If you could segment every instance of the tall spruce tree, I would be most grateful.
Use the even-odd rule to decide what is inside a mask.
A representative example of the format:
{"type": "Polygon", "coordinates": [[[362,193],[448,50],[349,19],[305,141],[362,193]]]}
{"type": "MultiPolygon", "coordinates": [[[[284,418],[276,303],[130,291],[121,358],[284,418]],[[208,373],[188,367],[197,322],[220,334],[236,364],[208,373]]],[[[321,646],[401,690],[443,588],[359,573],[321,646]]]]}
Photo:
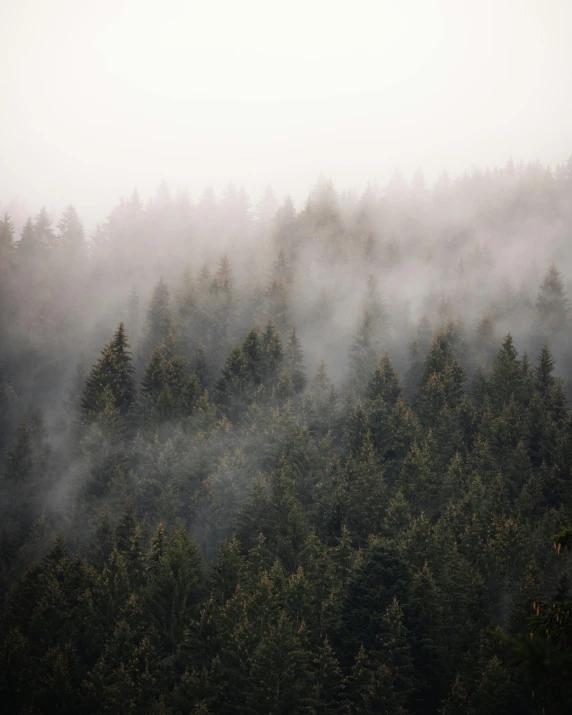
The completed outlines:
{"type": "Polygon", "coordinates": [[[539,333],[549,339],[557,336],[567,326],[569,305],[563,281],[560,273],[553,263],[545,275],[540,287],[536,303],[536,320],[539,333]]]}
{"type": "Polygon", "coordinates": [[[351,371],[351,382],[352,386],[357,393],[361,395],[365,390],[376,363],[378,352],[378,347],[373,316],[366,310],[362,317],[356,334],[350,347],[349,356],[351,371]]]}
{"type": "Polygon", "coordinates": [[[115,406],[121,416],[126,416],[134,402],[136,394],[135,380],[133,376],[134,370],[123,323],[120,323],[118,328],[109,344],[102,350],[101,355],[86,381],[81,402],[82,410],[87,417],[95,416],[105,408],[104,394],[107,389],[113,398],[115,406]]]}
{"type": "Polygon", "coordinates": [[[13,239],[14,235],[14,229],[13,224],[6,212],[0,222],[0,270],[7,264],[12,255],[14,248],[14,243],[13,239]]]}
{"type": "Polygon", "coordinates": [[[286,349],[285,366],[290,375],[294,392],[298,394],[304,391],[307,381],[306,375],[304,369],[304,356],[302,347],[295,325],[291,331],[286,349]]]}
{"type": "Polygon", "coordinates": [[[85,232],[76,210],[72,205],[69,205],[64,212],[57,226],[59,234],[59,243],[65,258],[70,261],[78,261],[84,259],[86,253],[85,232]]]}

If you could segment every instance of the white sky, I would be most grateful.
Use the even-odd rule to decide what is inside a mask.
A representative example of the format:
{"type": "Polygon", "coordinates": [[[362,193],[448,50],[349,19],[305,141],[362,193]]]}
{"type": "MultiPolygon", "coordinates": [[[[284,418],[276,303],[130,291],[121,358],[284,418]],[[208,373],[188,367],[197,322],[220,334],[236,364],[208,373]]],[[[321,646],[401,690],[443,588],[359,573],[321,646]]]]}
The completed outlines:
{"type": "Polygon", "coordinates": [[[229,180],[245,185],[253,200],[269,182],[280,196],[291,192],[300,203],[320,172],[332,178],[338,188],[363,189],[370,179],[384,183],[397,166],[409,177],[419,165],[430,179],[444,168],[454,173],[471,167],[504,164],[509,156],[553,164],[572,154],[572,0],[291,0],[283,4],[270,0],[95,0],[0,0],[0,203],[19,196],[34,212],[41,203],[57,209],[71,201],[89,222],[106,214],[122,195],[129,195],[136,185],[144,198],[155,192],[161,178],[173,186],[187,185],[195,200],[208,183],[220,191],[229,180]]]}

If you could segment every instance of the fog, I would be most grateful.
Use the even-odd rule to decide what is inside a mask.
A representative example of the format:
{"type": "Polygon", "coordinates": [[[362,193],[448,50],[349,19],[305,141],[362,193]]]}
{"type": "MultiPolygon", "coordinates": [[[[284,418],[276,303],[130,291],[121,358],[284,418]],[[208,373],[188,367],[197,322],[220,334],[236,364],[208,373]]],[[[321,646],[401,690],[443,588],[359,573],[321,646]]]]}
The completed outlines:
{"type": "Polygon", "coordinates": [[[259,0],[210,2],[105,0],[91,5],[64,0],[23,0],[0,7],[0,88],[4,102],[0,125],[0,203],[14,214],[35,214],[43,204],[56,214],[72,202],[90,230],[121,196],[130,196],[134,188],[149,197],[163,178],[174,188],[187,187],[195,200],[209,184],[221,193],[229,180],[245,188],[255,202],[270,183],[280,199],[290,193],[298,209],[320,173],[332,178],[337,188],[361,191],[373,180],[384,186],[397,166],[408,179],[421,166],[430,182],[444,170],[457,175],[475,165],[482,170],[504,165],[508,158],[554,165],[567,155],[572,144],[571,49],[569,41],[572,8],[567,0],[485,0],[469,4],[448,0],[425,0],[336,2],[295,0],[281,7],[259,0]]]}
{"type": "Polygon", "coordinates": [[[6,0],[0,4],[0,597],[0,698],[8,713],[395,713],[403,715],[570,712],[572,489],[572,3],[568,0],[421,0],[245,2],[6,0]]]}

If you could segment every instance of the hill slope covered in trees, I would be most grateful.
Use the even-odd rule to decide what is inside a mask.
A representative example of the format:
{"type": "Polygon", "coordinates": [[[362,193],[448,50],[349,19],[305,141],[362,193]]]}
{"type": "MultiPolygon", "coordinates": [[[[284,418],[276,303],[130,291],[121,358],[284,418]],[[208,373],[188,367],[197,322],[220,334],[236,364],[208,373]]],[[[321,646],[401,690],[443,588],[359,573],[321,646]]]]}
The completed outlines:
{"type": "Polygon", "coordinates": [[[194,205],[185,194],[172,198],[165,186],[144,206],[137,194],[117,206],[89,240],[72,206],[55,226],[45,209],[24,224],[17,240],[8,215],[0,223],[0,596],[0,693],[8,711],[27,713],[475,713],[566,713],[572,705],[572,605],[569,587],[572,514],[571,314],[567,295],[572,285],[572,167],[572,160],[552,171],[535,163],[440,180],[427,190],[419,173],[408,185],[398,173],[383,193],[371,187],[360,197],[337,193],[328,181],[319,181],[299,213],[288,199],[279,206],[269,189],[253,210],[245,193],[230,186],[219,201],[210,190],[194,205]]]}

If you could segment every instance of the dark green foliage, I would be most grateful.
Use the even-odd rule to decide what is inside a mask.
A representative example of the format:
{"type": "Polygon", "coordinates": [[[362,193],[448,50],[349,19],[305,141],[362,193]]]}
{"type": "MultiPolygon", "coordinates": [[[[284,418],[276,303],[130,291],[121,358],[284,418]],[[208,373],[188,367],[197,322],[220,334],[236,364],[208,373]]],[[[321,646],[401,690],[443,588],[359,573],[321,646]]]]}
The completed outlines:
{"type": "Polygon", "coordinates": [[[298,394],[304,391],[307,381],[306,375],[304,370],[303,351],[300,341],[297,334],[296,327],[293,327],[289,337],[286,353],[285,363],[291,379],[294,392],[298,394]]]}
{"type": "Polygon", "coordinates": [[[156,400],[161,393],[167,388],[167,378],[162,351],[156,347],[152,354],[151,358],[144,375],[141,384],[141,389],[144,394],[151,399],[156,400]]]}
{"type": "Polygon", "coordinates": [[[548,270],[535,304],[536,280],[524,265],[517,289],[497,280],[496,244],[510,257],[520,231],[539,225],[538,206],[549,219],[548,236],[570,233],[569,164],[550,175],[534,165],[439,181],[431,197],[417,177],[410,188],[397,174],[381,197],[371,187],[358,203],[322,180],[299,215],[288,200],[273,219],[269,193],[253,220],[244,192],[230,186],[219,203],[210,191],[195,205],[183,196],[172,200],[165,186],[144,206],[137,194],[120,204],[87,242],[77,212],[69,206],[53,232],[47,211],[24,224],[20,242],[14,242],[11,219],[0,221],[0,519],[0,695],[6,712],[185,715],[189,713],[385,713],[393,715],[538,715],[571,711],[570,563],[572,511],[572,424],[564,384],[571,376],[565,244],[555,239],[557,266],[548,270]],[[133,361],[122,323],[90,371],[81,355],[90,355],[123,316],[135,348],[133,361]],[[147,296],[147,320],[141,325],[139,297],[147,296]],[[485,234],[499,239],[489,250],[480,243],[485,234]],[[216,256],[219,237],[229,254],[216,256]],[[413,323],[421,305],[427,316],[413,323]]]}
{"type": "Polygon", "coordinates": [[[43,420],[41,414],[36,413],[28,419],[24,419],[17,428],[13,448],[8,455],[4,476],[9,483],[18,484],[34,478],[39,479],[38,470],[42,471],[46,469],[43,441],[43,420]]]}
{"type": "Polygon", "coordinates": [[[349,357],[351,369],[351,376],[352,385],[359,394],[363,394],[374,368],[378,354],[378,346],[375,331],[374,319],[370,312],[366,310],[363,315],[350,349],[349,357]]]}
{"type": "Polygon", "coordinates": [[[168,538],[164,546],[160,547],[155,537],[152,554],[153,558],[144,592],[144,599],[162,647],[168,653],[172,653],[181,642],[186,628],[191,618],[198,614],[198,605],[202,599],[204,589],[202,560],[196,545],[190,538],[185,528],[181,526],[168,538]]]}
{"type": "Polygon", "coordinates": [[[383,400],[390,408],[394,407],[397,401],[402,395],[402,389],[399,383],[399,379],[397,375],[394,371],[389,357],[386,352],[376,367],[369,382],[367,390],[367,398],[372,401],[379,399],[383,400]]]}
{"type": "Polygon", "coordinates": [[[152,351],[164,341],[168,339],[174,328],[170,302],[170,294],[169,289],[165,281],[161,278],[154,288],[153,295],[149,307],[146,320],[144,351],[145,355],[150,355],[152,351]]]}
{"type": "Polygon", "coordinates": [[[255,326],[248,333],[242,346],[242,352],[244,357],[245,369],[248,372],[250,379],[254,386],[260,385],[264,377],[265,359],[265,345],[259,327],[255,326]]]}
{"type": "Polygon", "coordinates": [[[521,363],[518,359],[512,336],[509,333],[505,338],[501,347],[494,359],[489,382],[489,388],[493,403],[498,406],[505,405],[512,396],[519,402],[524,398],[523,391],[523,377],[521,363]]]}
{"type": "Polygon", "coordinates": [[[405,599],[409,585],[409,576],[407,567],[394,544],[382,539],[373,539],[365,550],[362,561],[357,567],[349,583],[342,611],[342,630],[340,636],[346,647],[345,657],[357,656],[361,645],[368,650],[375,648],[382,630],[382,624],[386,610],[392,603],[394,598],[405,599]]]}
{"type": "Polygon", "coordinates": [[[312,713],[312,678],[308,654],[302,646],[300,635],[284,613],[281,613],[277,623],[269,627],[252,656],[249,677],[246,687],[247,692],[246,699],[248,711],[256,713],[269,712],[284,715],[291,713],[312,713]]]}
{"type": "Polygon", "coordinates": [[[0,479],[0,539],[2,559],[7,566],[12,563],[16,555],[16,550],[22,547],[25,539],[34,522],[42,514],[43,502],[53,485],[52,465],[50,463],[50,450],[47,442],[42,414],[36,412],[23,420],[17,427],[8,452],[3,473],[0,479]]]}
{"type": "Polygon", "coordinates": [[[111,397],[114,406],[122,416],[127,414],[135,400],[135,382],[133,376],[134,371],[123,325],[121,322],[111,341],[104,349],[97,363],[93,368],[86,381],[81,402],[82,409],[88,418],[103,412],[106,405],[106,390],[111,397]]]}
{"type": "Polygon", "coordinates": [[[217,401],[223,411],[231,421],[236,422],[247,405],[247,391],[250,381],[250,373],[247,361],[241,346],[235,346],[227,359],[220,378],[216,385],[215,392],[217,401]]]}

